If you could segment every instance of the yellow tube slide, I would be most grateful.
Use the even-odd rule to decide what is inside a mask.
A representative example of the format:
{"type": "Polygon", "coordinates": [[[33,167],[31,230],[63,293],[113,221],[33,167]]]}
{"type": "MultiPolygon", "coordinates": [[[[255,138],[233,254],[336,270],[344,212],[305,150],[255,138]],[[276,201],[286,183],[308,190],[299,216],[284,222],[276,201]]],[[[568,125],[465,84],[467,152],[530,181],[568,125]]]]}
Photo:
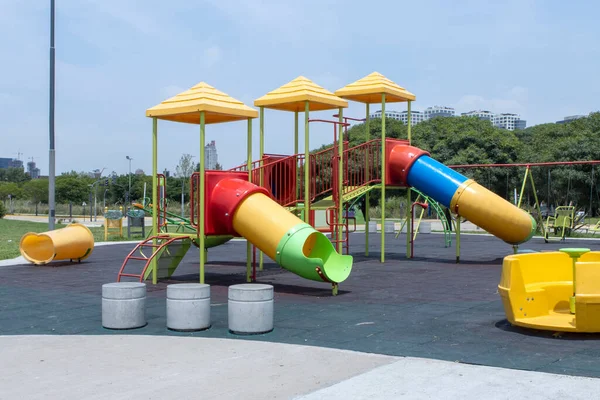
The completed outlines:
{"type": "Polygon", "coordinates": [[[536,230],[536,222],[529,214],[472,180],[468,179],[460,185],[451,200],[451,210],[490,233],[510,244],[517,245],[529,241],[536,230]]]}
{"type": "Polygon", "coordinates": [[[94,238],[92,232],[84,225],[77,223],[73,223],[61,229],[39,233],[29,232],[22,236],[20,243],[20,251],[23,257],[30,262],[37,265],[46,264],[54,260],[75,260],[80,261],[90,256],[94,247],[94,238]]]}
{"type": "Polygon", "coordinates": [[[338,254],[330,241],[323,233],[319,232],[282,207],[263,193],[256,192],[242,199],[235,209],[232,220],[233,229],[240,235],[244,237],[284,268],[304,278],[320,282],[327,282],[338,283],[347,279],[351,271],[353,260],[352,256],[338,254]]]}

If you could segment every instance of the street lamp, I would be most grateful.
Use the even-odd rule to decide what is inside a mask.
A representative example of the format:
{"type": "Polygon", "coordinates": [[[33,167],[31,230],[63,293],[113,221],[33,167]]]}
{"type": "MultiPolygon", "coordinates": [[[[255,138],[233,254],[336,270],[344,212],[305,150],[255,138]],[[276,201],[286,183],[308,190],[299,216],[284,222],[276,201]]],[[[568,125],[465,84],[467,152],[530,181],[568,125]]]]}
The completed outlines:
{"type": "Polygon", "coordinates": [[[133,160],[130,156],[126,156],[126,159],[129,160],[129,184],[128,193],[128,197],[131,196],[131,161],[133,160]]]}

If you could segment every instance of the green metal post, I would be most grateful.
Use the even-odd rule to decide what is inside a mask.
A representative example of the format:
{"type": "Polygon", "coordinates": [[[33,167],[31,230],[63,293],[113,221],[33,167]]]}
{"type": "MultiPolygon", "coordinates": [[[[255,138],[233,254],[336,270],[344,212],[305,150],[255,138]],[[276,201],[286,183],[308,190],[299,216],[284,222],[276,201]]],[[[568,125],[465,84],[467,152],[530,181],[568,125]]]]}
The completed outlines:
{"type": "MultiPolygon", "coordinates": [[[[152,121],[153,123],[152,148],[152,220],[152,234],[155,238],[153,240],[153,245],[157,245],[156,235],[158,235],[158,209],[157,211],[158,195],[157,160],[158,151],[157,134],[158,129],[157,124],[158,120],[155,116],[152,121]]],[[[157,261],[154,257],[151,262],[152,274],[152,280],[153,284],[157,284],[157,261]]]]}
{"type": "MultiPolygon", "coordinates": [[[[247,134],[247,168],[249,176],[249,181],[252,182],[252,119],[248,117],[247,134]]],[[[246,275],[247,282],[252,282],[252,244],[247,240],[247,249],[246,271],[247,277],[246,275]]]]}
{"type": "Polygon", "coordinates": [[[342,239],[343,230],[341,225],[343,220],[343,201],[342,197],[343,193],[343,179],[344,175],[343,154],[344,149],[343,134],[344,128],[342,124],[344,122],[343,117],[343,108],[339,106],[339,121],[338,156],[338,197],[337,201],[338,213],[338,224],[337,228],[338,252],[341,254],[343,250],[342,239]]]}
{"type": "Polygon", "coordinates": [[[542,235],[545,236],[545,228],[543,222],[541,210],[534,181],[532,173],[530,173],[529,176],[535,201],[536,203],[536,209],[538,213],[538,220],[539,218],[538,226],[540,227],[542,235]]]}
{"type": "Polygon", "coordinates": [[[310,208],[310,165],[309,142],[309,118],[310,108],[309,101],[305,101],[305,143],[304,176],[304,221],[308,224],[310,220],[309,216],[310,208]]]}
{"type": "MultiPolygon", "coordinates": [[[[260,176],[260,186],[263,187],[264,183],[264,170],[263,166],[264,146],[264,107],[260,106],[260,123],[259,127],[260,131],[259,133],[260,137],[259,146],[259,157],[261,169],[260,176]]],[[[259,270],[262,271],[264,263],[264,257],[263,252],[259,250],[259,270]]]]}
{"type": "MultiPolygon", "coordinates": [[[[365,215],[363,215],[365,222],[365,256],[369,256],[369,226],[370,196],[370,192],[367,191],[365,201],[365,215]]],[[[370,104],[366,102],[366,109],[365,132],[365,142],[368,142],[370,139],[370,104]]],[[[367,149],[365,163],[365,174],[367,183],[370,179],[370,168],[369,149],[367,149]]]]}
{"type": "Polygon", "coordinates": [[[531,167],[527,166],[521,189],[519,196],[517,207],[521,208],[521,203],[524,195],[525,185],[526,187],[527,178],[530,172],[530,168],[531,167]]]}
{"type": "Polygon", "coordinates": [[[205,213],[205,154],[204,150],[205,144],[205,111],[200,111],[200,154],[199,173],[198,196],[198,237],[200,261],[200,283],[205,284],[205,213]]]}
{"type": "Polygon", "coordinates": [[[299,150],[299,112],[297,111],[296,110],[294,114],[295,118],[295,122],[294,141],[294,154],[298,154],[299,150]]]}
{"type": "Polygon", "coordinates": [[[456,232],[457,237],[456,238],[456,262],[458,263],[460,262],[461,242],[460,236],[461,234],[461,216],[457,214],[456,221],[457,221],[456,232]]]}
{"type": "Polygon", "coordinates": [[[385,129],[386,125],[385,123],[386,119],[385,115],[386,97],[385,92],[382,96],[382,116],[381,139],[381,183],[381,198],[380,202],[381,214],[381,252],[380,259],[381,263],[385,263],[385,203],[386,181],[386,172],[385,168],[386,158],[386,136],[385,129]]]}
{"type": "MultiPolygon", "coordinates": [[[[405,223],[407,233],[406,240],[406,258],[412,258],[411,241],[412,235],[413,235],[411,222],[412,218],[412,200],[411,196],[412,192],[409,187],[407,190],[406,200],[407,204],[406,209],[406,225],[405,223]]],[[[407,133],[409,144],[410,146],[411,140],[411,101],[408,101],[407,108],[407,133]]]]}

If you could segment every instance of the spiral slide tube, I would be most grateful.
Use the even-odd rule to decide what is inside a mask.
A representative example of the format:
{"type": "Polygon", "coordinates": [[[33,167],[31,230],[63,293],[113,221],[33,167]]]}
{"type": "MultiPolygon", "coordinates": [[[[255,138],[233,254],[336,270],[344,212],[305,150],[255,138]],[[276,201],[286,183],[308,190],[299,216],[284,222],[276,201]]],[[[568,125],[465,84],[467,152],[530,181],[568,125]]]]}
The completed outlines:
{"type": "Polygon", "coordinates": [[[406,185],[417,189],[466,219],[495,236],[512,245],[518,245],[530,240],[536,230],[536,222],[529,214],[474,181],[436,161],[424,150],[409,145],[396,145],[391,151],[389,158],[390,175],[394,183],[406,185]]]}

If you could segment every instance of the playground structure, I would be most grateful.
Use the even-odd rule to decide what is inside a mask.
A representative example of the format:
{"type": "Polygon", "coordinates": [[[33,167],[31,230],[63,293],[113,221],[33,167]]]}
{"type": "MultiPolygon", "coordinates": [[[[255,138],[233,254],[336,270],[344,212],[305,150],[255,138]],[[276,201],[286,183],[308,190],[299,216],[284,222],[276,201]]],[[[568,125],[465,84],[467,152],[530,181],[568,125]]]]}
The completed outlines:
{"type": "MultiPolygon", "coordinates": [[[[425,207],[438,202],[511,244],[517,245],[529,239],[535,229],[535,222],[529,215],[473,181],[430,158],[428,153],[411,146],[410,108],[415,95],[376,72],[331,93],[303,76],[299,77],[255,100],[256,111],[203,82],[147,110],[146,115],[153,119],[153,182],[151,203],[136,206],[152,214],[152,236],[138,245],[125,260],[118,276],[143,280],[152,277],[152,281],[171,275],[192,243],[200,250],[200,282],[204,283],[204,270],[208,249],[240,236],[247,238],[247,281],[256,279],[256,266],[252,267],[253,245],[260,250],[260,269],[265,254],[285,268],[304,278],[331,284],[335,294],[339,285],[351,272],[352,256],[343,255],[344,246],[348,250],[350,226],[349,206],[363,195],[369,210],[370,191],[376,188],[381,191],[382,227],[385,222],[385,188],[412,188],[422,197],[427,197],[427,202],[411,202],[412,190],[407,190],[407,221],[412,220],[415,205],[425,207]],[[157,141],[158,119],[200,125],[200,171],[191,175],[190,220],[166,212],[166,178],[157,173],[157,141]],[[227,171],[206,171],[204,158],[205,124],[247,120],[248,143],[246,164],[227,171]],[[386,139],[385,118],[382,122],[381,139],[370,139],[369,134],[369,105],[380,102],[384,114],[386,102],[406,102],[409,108],[408,140],[386,139]],[[286,155],[265,153],[265,109],[294,112],[294,154],[286,155]],[[366,142],[350,148],[343,134],[352,118],[344,117],[343,110],[348,107],[348,100],[365,103],[366,142]],[[310,153],[310,123],[329,123],[334,129],[333,147],[310,153]],[[259,160],[252,161],[252,120],[259,116],[260,132],[259,160]],[[338,121],[311,118],[311,112],[337,110],[338,121]],[[304,153],[299,152],[299,112],[304,112],[304,153]],[[141,261],[144,265],[134,273],[127,271],[129,261],[141,261]],[[161,268],[159,259],[170,256],[161,268]],[[482,202],[494,206],[482,208],[482,202]]],[[[412,257],[414,224],[407,224],[407,257],[412,257]]],[[[382,228],[380,261],[385,263],[385,232],[382,228]]],[[[457,218],[457,262],[460,254],[460,218],[457,218]]],[[[369,216],[365,215],[367,231],[365,252],[368,256],[369,216]]]]}
{"type": "MultiPolygon", "coordinates": [[[[333,290],[337,292],[337,285],[349,276],[352,265],[352,257],[338,254],[329,240],[325,236],[274,201],[273,191],[251,183],[257,176],[252,167],[252,119],[259,115],[256,111],[205,83],[201,83],[188,90],[146,111],[153,120],[153,177],[151,210],[153,224],[151,237],[137,245],[128,256],[119,271],[118,280],[124,277],[134,277],[141,281],[151,276],[154,284],[161,277],[170,276],[191,244],[198,246],[200,253],[200,282],[204,283],[204,270],[208,248],[225,243],[233,237],[242,236],[247,239],[247,281],[256,278],[251,270],[251,248],[253,244],[283,267],[305,278],[332,284],[333,290]],[[169,232],[168,227],[173,215],[167,215],[164,201],[166,188],[165,179],[157,174],[157,141],[158,119],[195,124],[200,124],[200,171],[191,177],[191,218],[180,225],[183,231],[169,232]],[[224,171],[205,171],[204,148],[206,124],[246,120],[248,128],[248,159],[245,171],[234,170],[224,171]],[[134,273],[126,271],[129,261],[141,261],[144,265],[134,273]],[[167,262],[159,263],[166,257],[170,258],[167,262]],[[180,245],[179,249],[172,251],[176,244],[180,245]]],[[[259,173],[264,179],[264,170],[259,173]]]]}
{"type": "Polygon", "coordinates": [[[501,279],[498,288],[508,321],[514,325],[535,329],[572,332],[600,332],[600,252],[592,252],[588,249],[566,248],[559,251],[506,256],[503,263],[501,279]]]}
{"type": "MultiPolygon", "coordinates": [[[[582,229],[594,232],[600,231],[600,221],[593,226],[586,228],[584,223],[587,213],[592,213],[592,195],[594,183],[594,166],[600,164],[600,160],[591,160],[587,161],[572,161],[525,163],[485,164],[449,165],[449,167],[455,169],[500,168],[526,167],[519,194],[517,196],[515,188],[515,200],[517,208],[524,208],[525,191],[528,184],[531,186],[534,202],[532,215],[535,219],[537,223],[537,227],[540,233],[544,238],[546,243],[553,241],[563,241],[575,231],[582,229]],[[556,207],[551,211],[542,207],[542,203],[540,203],[538,194],[533,176],[532,167],[576,166],[577,165],[592,165],[592,175],[590,191],[590,203],[588,211],[577,211],[576,207],[572,205],[561,205],[556,207]],[[545,218],[543,214],[548,214],[545,218]]],[[[547,202],[550,203],[550,189],[548,188],[547,202]]],[[[550,172],[548,172],[548,180],[550,180],[550,172]]]]}
{"type": "Polygon", "coordinates": [[[34,264],[39,265],[47,264],[53,261],[66,260],[75,261],[79,262],[87,258],[92,254],[94,247],[94,238],[92,233],[85,225],[77,223],[72,223],[63,228],[41,233],[30,232],[23,235],[20,241],[19,248],[22,256],[28,261],[34,264]]]}

